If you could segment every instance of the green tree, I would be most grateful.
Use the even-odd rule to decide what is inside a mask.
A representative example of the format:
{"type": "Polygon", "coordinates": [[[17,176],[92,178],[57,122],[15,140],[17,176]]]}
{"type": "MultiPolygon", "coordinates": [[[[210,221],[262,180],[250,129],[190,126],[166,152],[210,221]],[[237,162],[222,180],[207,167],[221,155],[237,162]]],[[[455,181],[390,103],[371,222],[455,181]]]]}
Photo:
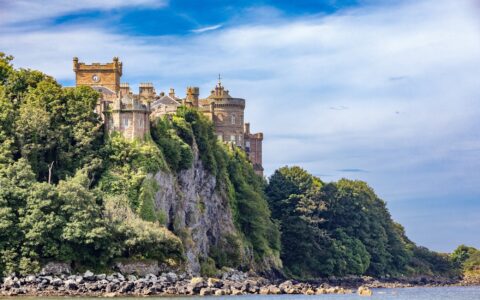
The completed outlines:
{"type": "Polygon", "coordinates": [[[19,161],[0,168],[0,261],[0,272],[5,273],[9,273],[17,271],[19,260],[19,255],[21,246],[24,239],[24,234],[18,225],[21,214],[25,206],[29,191],[35,182],[35,176],[26,160],[20,159],[19,161]]]}
{"type": "Polygon", "coordinates": [[[7,79],[13,71],[14,70],[11,64],[12,59],[13,61],[13,56],[6,55],[5,53],[1,52],[0,53],[0,84],[4,85],[7,79]]]}
{"type": "Polygon", "coordinates": [[[405,242],[397,231],[384,202],[376,196],[373,190],[364,182],[342,179],[336,183],[331,183],[323,189],[326,201],[326,205],[329,206],[327,227],[329,231],[339,229],[343,230],[348,236],[358,238],[366,248],[370,256],[370,265],[367,271],[368,274],[379,276],[401,273],[404,269],[409,259],[409,254],[406,248],[405,242]]]}
{"type": "Polygon", "coordinates": [[[332,240],[322,225],[324,221],[323,214],[326,208],[320,193],[322,182],[299,167],[284,167],[277,170],[270,178],[266,191],[273,217],[279,221],[282,234],[281,235],[282,253],[281,257],[287,272],[296,277],[303,278],[308,278],[331,274],[335,272],[335,261],[329,256],[332,245],[332,240]]]}

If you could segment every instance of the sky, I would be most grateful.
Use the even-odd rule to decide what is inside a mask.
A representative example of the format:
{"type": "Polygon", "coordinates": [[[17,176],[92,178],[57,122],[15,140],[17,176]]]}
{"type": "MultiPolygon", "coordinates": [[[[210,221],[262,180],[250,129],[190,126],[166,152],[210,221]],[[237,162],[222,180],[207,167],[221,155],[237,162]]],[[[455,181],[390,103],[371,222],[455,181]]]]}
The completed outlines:
{"type": "Polygon", "coordinates": [[[60,1],[0,0],[0,50],[15,57],[14,66],[41,70],[68,86],[75,84],[71,58],[77,56],[81,62],[109,62],[115,56],[119,56],[124,68],[122,81],[134,86],[141,82],[152,82],[158,92],[174,88],[181,97],[187,86],[200,86],[201,96],[207,96],[221,73],[223,83],[233,96],[247,99],[246,118],[254,131],[264,132],[264,165],[267,177],[278,167],[298,165],[327,182],[345,178],[365,180],[387,204],[394,220],[404,225],[408,236],[417,244],[448,253],[461,244],[480,246],[480,0],[271,0],[202,0],[108,0],[60,1]]]}

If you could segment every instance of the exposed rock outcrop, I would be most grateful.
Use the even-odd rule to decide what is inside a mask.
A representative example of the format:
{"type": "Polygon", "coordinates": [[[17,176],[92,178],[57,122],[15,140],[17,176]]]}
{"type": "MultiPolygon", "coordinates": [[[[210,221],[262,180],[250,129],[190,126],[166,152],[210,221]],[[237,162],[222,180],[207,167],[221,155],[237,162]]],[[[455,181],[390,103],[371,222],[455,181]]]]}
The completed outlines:
{"type": "Polygon", "coordinates": [[[200,258],[206,258],[211,247],[218,244],[223,237],[237,234],[225,189],[219,186],[215,177],[209,174],[198,157],[198,151],[194,150],[194,163],[192,167],[179,173],[178,177],[163,171],[157,173],[154,177],[159,186],[155,199],[156,209],[163,213],[167,227],[182,239],[185,248],[187,259],[187,270],[193,274],[198,274],[200,270],[200,258]]]}
{"type": "Polygon", "coordinates": [[[40,273],[43,275],[56,275],[69,274],[71,273],[71,269],[70,265],[64,262],[48,262],[42,269],[40,273]]]}

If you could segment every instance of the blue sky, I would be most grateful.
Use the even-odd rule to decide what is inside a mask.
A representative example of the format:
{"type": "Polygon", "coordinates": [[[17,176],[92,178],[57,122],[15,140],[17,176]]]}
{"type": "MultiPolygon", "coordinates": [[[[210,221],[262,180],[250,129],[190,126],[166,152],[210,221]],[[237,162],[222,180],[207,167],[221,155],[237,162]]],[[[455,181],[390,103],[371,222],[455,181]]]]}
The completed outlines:
{"type": "Polygon", "coordinates": [[[73,85],[72,57],[77,56],[84,62],[106,62],[118,55],[124,64],[124,81],[134,86],[140,82],[153,82],[158,92],[173,87],[182,96],[187,85],[199,86],[203,97],[214,86],[218,72],[222,74],[224,84],[234,96],[247,98],[246,119],[252,123],[252,130],[265,132],[264,159],[267,175],[283,165],[300,165],[326,182],[344,177],[366,180],[387,203],[394,219],[405,226],[408,234],[415,242],[439,251],[450,251],[462,243],[480,247],[480,120],[480,4],[474,0],[415,0],[382,1],[378,0],[230,1],[157,1],[153,0],[15,1],[0,0],[0,50],[15,56],[15,66],[39,69],[54,76],[65,85],[73,85]]]}

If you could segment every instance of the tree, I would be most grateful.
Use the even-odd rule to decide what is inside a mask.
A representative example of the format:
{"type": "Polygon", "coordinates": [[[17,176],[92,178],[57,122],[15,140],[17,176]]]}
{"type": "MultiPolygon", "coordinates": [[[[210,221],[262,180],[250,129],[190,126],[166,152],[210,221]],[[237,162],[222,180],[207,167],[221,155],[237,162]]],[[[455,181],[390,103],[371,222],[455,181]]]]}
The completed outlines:
{"type": "Polygon", "coordinates": [[[378,198],[370,187],[365,182],[342,179],[336,183],[332,183],[324,187],[323,192],[325,196],[326,204],[328,208],[327,227],[329,231],[340,229],[349,236],[356,238],[361,241],[368,251],[370,258],[370,265],[366,273],[377,276],[382,276],[388,274],[395,274],[403,271],[409,258],[409,254],[406,248],[406,244],[397,230],[386,207],[385,202],[378,198]]]}
{"type": "Polygon", "coordinates": [[[17,271],[19,260],[19,254],[24,238],[24,234],[19,226],[19,220],[26,204],[26,200],[29,192],[35,182],[35,176],[26,160],[20,158],[20,160],[5,167],[0,168],[0,255],[0,273],[9,273],[17,271]]]}
{"type": "Polygon", "coordinates": [[[284,167],[277,170],[270,178],[266,191],[273,217],[279,221],[281,232],[282,253],[281,257],[285,267],[290,274],[297,277],[306,278],[334,274],[335,261],[331,259],[330,252],[332,245],[332,240],[322,225],[324,221],[323,214],[326,208],[320,193],[322,182],[299,167],[284,167]]]}

